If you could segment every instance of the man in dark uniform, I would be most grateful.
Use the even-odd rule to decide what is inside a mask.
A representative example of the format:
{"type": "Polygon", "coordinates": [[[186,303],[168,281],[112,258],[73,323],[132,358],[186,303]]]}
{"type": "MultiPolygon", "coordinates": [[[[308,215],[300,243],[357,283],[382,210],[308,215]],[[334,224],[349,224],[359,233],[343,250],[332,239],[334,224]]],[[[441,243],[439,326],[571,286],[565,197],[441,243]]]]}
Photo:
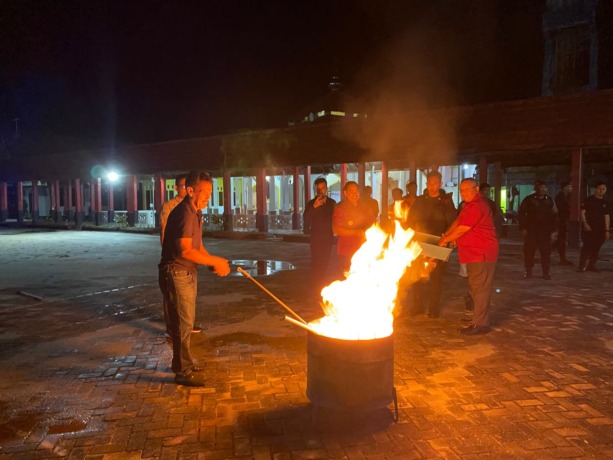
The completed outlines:
{"type": "Polygon", "coordinates": [[[566,257],[566,250],[567,242],[568,224],[570,220],[570,211],[569,198],[572,191],[572,185],[568,182],[563,182],[561,185],[562,190],[557,195],[555,199],[555,203],[558,210],[558,235],[555,244],[558,251],[561,265],[570,266],[573,264],[566,257]]]}
{"type": "Polygon", "coordinates": [[[579,269],[580,273],[586,270],[594,272],[600,271],[595,266],[601,246],[610,236],[610,212],[608,204],[604,199],[607,189],[605,183],[601,182],[596,185],[594,194],[586,199],[581,207],[581,232],[583,244],[580,255],[579,269]]]}
{"type": "MultiPolygon", "coordinates": [[[[409,212],[408,225],[417,232],[441,236],[445,231],[456,219],[456,210],[452,200],[448,199],[440,193],[442,182],[440,172],[432,171],[427,176],[427,189],[425,194],[417,197],[409,212]]],[[[430,273],[430,279],[428,283],[419,282],[413,286],[414,302],[411,312],[412,316],[425,311],[424,303],[426,294],[429,294],[428,305],[428,317],[437,318],[440,314],[440,301],[442,285],[442,279],[445,269],[445,262],[439,260],[430,273]]]]}
{"type": "Polygon", "coordinates": [[[304,234],[310,234],[311,266],[311,276],[315,292],[319,293],[326,284],[326,278],[329,261],[334,239],[332,228],[332,218],[336,202],[335,200],[327,196],[327,182],[325,178],[321,177],[315,180],[314,185],[317,196],[308,202],[305,208],[304,215],[304,234]]]}
{"type": "Polygon", "coordinates": [[[172,365],[176,383],[188,386],[204,386],[204,381],[199,374],[204,368],[197,365],[190,352],[190,337],[193,329],[195,314],[195,305],[197,293],[197,265],[209,265],[218,276],[226,276],[230,271],[228,261],[223,258],[210,255],[202,246],[202,220],[201,209],[206,207],[213,190],[212,180],[207,174],[192,170],[187,176],[185,184],[187,194],[183,201],[177,205],[169,215],[162,245],[162,256],[159,266],[159,284],[163,297],[167,329],[171,335],[173,352],[172,365]]]}
{"type": "Polygon", "coordinates": [[[535,182],[535,192],[524,199],[520,205],[519,216],[519,228],[524,238],[524,261],[525,271],[524,278],[531,278],[533,274],[533,270],[535,254],[537,249],[539,251],[542,269],[542,278],[546,280],[550,280],[550,261],[552,236],[554,236],[557,230],[557,218],[558,212],[554,201],[550,196],[546,194],[547,185],[540,181],[535,182]]]}

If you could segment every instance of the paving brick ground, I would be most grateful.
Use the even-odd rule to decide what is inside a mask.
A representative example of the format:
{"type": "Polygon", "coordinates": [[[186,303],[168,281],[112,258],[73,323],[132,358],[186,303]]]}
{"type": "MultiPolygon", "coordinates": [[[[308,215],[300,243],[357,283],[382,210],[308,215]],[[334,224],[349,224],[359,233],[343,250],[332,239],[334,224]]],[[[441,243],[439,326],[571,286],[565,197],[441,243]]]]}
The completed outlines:
{"type": "MultiPolygon", "coordinates": [[[[195,355],[206,365],[207,386],[192,389],[175,385],[169,369],[171,353],[164,340],[155,266],[159,252],[157,235],[1,229],[0,238],[0,459],[74,458],[101,459],[303,459],[326,458],[370,459],[451,458],[613,458],[613,246],[607,243],[600,273],[576,273],[572,268],[554,266],[552,281],[522,280],[521,247],[517,241],[505,241],[497,273],[492,334],[466,338],[455,331],[461,326],[465,280],[457,276],[457,262],[453,258],[446,276],[443,313],[440,319],[398,317],[395,327],[395,383],[399,405],[399,422],[393,422],[393,406],[365,414],[313,409],[306,395],[306,333],[283,319],[285,311],[243,277],[220,278],[201,270],[197,317],[205,332],[192,338],[195,355]],[[43,297],[39,301],[22,293],[43,297]]],[[[320,307],[308,291],[308,245],[300,243],[217,239],[205,241],[210,251],[232,259],[270,259],[290,261],[298,268],[259,280],[307,320],[320,316],[320,307]]]]}

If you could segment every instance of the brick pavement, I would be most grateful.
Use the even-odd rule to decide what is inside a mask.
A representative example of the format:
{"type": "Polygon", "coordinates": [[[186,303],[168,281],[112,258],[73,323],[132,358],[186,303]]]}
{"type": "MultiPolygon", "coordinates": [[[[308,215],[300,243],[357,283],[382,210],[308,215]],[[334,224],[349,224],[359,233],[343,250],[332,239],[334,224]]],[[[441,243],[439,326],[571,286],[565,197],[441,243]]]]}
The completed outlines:
{"type": "MultiPolygon", "coordinates": [[[[0,230],[0,459],[72,458],[103,459],[171,459],[456,458],[613,458],[613,335],[613,249],[608,242],[601,274],[579,274],[567,267],[553,267],[553,281],[522,280],[521,248],[516,241],[505,241],[497,273],[492,334],[469,338],[458,334],[465,281],[457,276],[457,263],[453,260],[446,275],[443,313],[441,319],[398,318],[395,335],[395,385],[399,397],[400,419],[394,424],[390,408],[365,414],[313,411],[306,395],[306,333],[283,320],[284,310],[242,277],[217,278],[201,270],[197,316],[205,331],[192,339],[195,354],[207,367],[207,387],[190,389],[176,386],[169,371],[171,353],[163,338],[160,297],[154,271],[159,251],[157,236],[80,232],[32,232],[0,230]],[[14,294],[19,290],[42,296],[42,301],[14,294]]],[[[206,240],[209,251],[231,258],[287,260],[298,268],[259,280],[308,320],[320,316],[318,304],[307,292],[308,244],[263,241],[206,240]]]]}

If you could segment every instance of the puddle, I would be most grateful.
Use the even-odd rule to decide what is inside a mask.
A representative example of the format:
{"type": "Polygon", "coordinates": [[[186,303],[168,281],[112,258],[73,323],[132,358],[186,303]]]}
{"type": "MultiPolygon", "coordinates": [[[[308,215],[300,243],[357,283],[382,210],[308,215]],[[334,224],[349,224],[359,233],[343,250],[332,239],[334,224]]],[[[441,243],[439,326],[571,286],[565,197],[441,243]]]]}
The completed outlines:
{"type": "Polygon", "coordinates": [[[294,265],[286,261],[268,260],[231,260],[230,263],[231,271],[230,276],[243,276],[236,270],[240,267],[251,276],[268,276],[283,270],[291,270],[296,269],[294,265]]]}

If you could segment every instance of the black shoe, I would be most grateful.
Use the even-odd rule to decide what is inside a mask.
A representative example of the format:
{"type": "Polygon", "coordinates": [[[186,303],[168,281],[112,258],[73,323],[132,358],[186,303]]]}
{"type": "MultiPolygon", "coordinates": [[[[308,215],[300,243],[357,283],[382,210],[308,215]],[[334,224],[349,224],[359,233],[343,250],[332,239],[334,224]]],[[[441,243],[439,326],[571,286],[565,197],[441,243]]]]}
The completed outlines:
{"type": "Polygon", "coordinates": [[[480,326],[473,324],[472,324],[467,327],[459,329],[458,332],[459,332],[466,335],[480,335],[489,333],[491,329],[490,328],[489,326],[480,326]]]}
{"type": "Polygon", "coordinates": [[[525,272],[523,277],[525,278],[523,279],[529,279],[533,277],[532,272],[525,272]]]}
{"type": "Polygon", "coordinates": [[[542,275],[542,279],[547,280],[551,280],[551,276],[547,273],[545,273],[542,275]]]}
{"type": "Polygon", "coordinates": [[[566,259],[560,261],[560,265],[565,266],[572,266],[573,264],[572,262],[566,259]]]}
{"type": "Polygon", "coordinates": [[[203,329],[202,328],[198,326],[194,326],[191,332],[192,334],[197,333],[201,333],[203,329]]]}
{"type": "Polygon", "coordinates": [[[200,387],[205,385],[205,383],[201,376],[197,376],[193,371],[188,374],[177,374],[174,379],[175,383],[179,385],[195,387],[200,387]]]}
{"type": "Polygon", "coordinates": [[[587,267],[586,270],[587,271],[598,273],[600,272],[600,270],[594,266],[589,266],[591,267],[587,267]]]}

